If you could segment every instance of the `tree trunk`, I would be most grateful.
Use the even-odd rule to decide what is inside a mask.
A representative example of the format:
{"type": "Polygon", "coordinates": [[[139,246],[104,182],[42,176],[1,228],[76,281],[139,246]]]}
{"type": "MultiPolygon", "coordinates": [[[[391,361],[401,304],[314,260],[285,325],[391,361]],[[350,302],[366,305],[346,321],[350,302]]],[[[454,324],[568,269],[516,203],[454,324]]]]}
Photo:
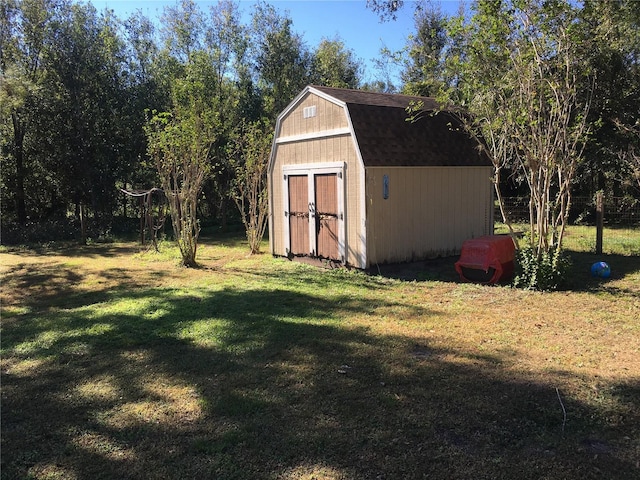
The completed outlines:
{"type": "Polygon", "coordinates": [[[227,202],[225,197],[221,197],[220,205],[220,209],[219,213],[221,222],[221,228],[223,232],[227,232],[227,202]]]}
{"type": "Polygon", "coordinates": [[[12,117],[14,132],[14,140],[13,151],[16,164],[16,179],[15,194],[17,221],[21,224],[26,223],[27,218],[25,196],[25,190],[24,183],[26,172],[24,165],[24,138],[25,134],[24,127],[20,122],[16,114],[13,112],[12,117]]]}
{"type": "Polygon", "coordinates": [[[86,217],[86,207],[84,203],[80,203],[79,209],[81,229],[81,243],[82,245],[86,245],[87,236],[86,217]]]}
{"type": "Polygon", "coordinates": [[[602,191],[597,191],[596,202],[596,242],[595,253],[599,255],[603,254],[603,235],[604,213],[604,200],[602,191]]]}

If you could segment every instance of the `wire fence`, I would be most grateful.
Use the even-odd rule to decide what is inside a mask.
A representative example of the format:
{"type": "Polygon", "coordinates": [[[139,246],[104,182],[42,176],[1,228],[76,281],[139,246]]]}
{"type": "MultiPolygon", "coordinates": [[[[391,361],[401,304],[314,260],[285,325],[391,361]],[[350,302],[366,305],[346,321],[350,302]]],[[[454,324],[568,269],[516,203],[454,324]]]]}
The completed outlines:
{"type": "MultiPolygon", "coordinates": [[[[604,196],[602,249],[603,253],[625,255],[640,256],[640,199],[632,197],[610,197],[604,196]]],[[[596,252],[597,226],[597,217],[596,197],[574,197],[569,215],[569,226],[564,239],[564,247],[570,250],[589,252],[596,252]]],[[[529,219],[529,197],[507,197],[503,199],[506,216],[523,231],[528,231],[529,219]]],[[[497,203],[495,217],[497,222],[501,222],[502,217],[497,203]]]]}

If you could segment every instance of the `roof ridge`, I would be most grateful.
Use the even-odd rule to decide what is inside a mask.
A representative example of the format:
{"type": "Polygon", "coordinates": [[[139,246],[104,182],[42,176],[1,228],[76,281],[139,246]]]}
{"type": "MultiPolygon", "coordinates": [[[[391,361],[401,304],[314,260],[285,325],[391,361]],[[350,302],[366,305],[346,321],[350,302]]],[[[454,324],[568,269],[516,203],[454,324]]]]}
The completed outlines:
{"type": "Polygon", "coordinates": [[[432,97],[428,97],[382,92],[375,92],[364,90],[322,86],[312,84],[307,87],[312,88],[322,92],[349,104],[371,105],[375,105],[400,108],[405,108],[413,101],[422,101],[427,109],[436,109],[438,103],[436,99],[432,97]],[[406,101],[406,106],[400,105],[406,101]]]}
{"type": "Polygon", "coordinates": [[[396,97],[418,98],[425,99],[435,100],[435,97],[415,95],[411,95],[400,93],[384,92],[380,92],[368,90],[360,89],[336,87],[332,87],[314,84],[310,84],[309,87],[321,90],[332,90],[348,92],[356,92],[369,95],[391,96],[396,97]]]}

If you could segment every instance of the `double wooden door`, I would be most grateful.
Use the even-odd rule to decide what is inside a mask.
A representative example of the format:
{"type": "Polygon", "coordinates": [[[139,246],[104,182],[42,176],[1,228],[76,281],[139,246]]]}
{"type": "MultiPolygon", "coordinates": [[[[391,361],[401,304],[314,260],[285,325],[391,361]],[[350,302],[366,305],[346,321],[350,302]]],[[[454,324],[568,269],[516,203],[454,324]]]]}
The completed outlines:
{"type": "Polygon", "coordinates": [[[312,173],[287,175],[288,209],[289,251],[292,256],[310,256],[339,261],[343,261],[340,246],[340,222],[343,218],[340,207],[339,188],[340,173],[312,173]]]}

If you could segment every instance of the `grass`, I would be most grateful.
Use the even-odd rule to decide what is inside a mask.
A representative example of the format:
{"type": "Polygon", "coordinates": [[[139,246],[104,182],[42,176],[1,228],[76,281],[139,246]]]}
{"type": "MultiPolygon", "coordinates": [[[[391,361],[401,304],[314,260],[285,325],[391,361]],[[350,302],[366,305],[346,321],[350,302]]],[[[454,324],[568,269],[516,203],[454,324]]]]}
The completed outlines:
{"type": "Polygon", "coordinates": [[[640,258],[617,255],[598,257],[610,263],[613,274],[606,282],[589,277],[589,266],[597,258],[588,252],[575,252],[570,291],[542,293],[458,283],[453,267],[454,259],[443,259],[371,275],[349,270],[324,270],[263,255],[250,256],[239,238],[206,238],[199,251],[200,270],[179,268],[174,248],[164,244],[159,255],[130,243],[4,250],[0,255],[2,274],[2,479],[218,478],[223,479],[511,478],[526,479],[626,479],[640,477],[640,258]]]}
{"type": "MultiPolygon", "coordinates": [[[[603,232],[603,253],[612,255],[635,256],[640,256],[640,228],[606,227],[603,232]]],[[[596,226],[574,225],[567,228],[563,241],[563,248],[575,252],[595,252],[596,248],[596,226]]],[[[512,227],[516,232],[529,232],[529,224],[519,224],[513,224],[512,227]]],[[[496,226],[496,233],[508,233],[507,227],[499,222],[496,226]]]]}

